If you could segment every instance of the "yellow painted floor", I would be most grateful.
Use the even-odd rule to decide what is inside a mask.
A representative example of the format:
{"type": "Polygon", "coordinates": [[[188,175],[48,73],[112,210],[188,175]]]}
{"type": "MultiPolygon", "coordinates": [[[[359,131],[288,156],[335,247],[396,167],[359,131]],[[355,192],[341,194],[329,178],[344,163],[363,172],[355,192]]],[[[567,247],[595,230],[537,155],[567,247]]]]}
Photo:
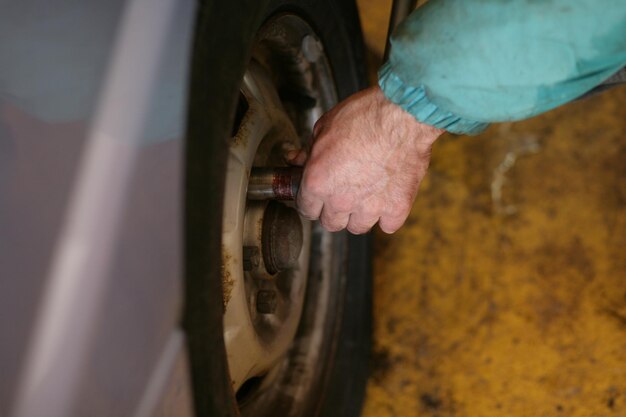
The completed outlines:
{"type": "MultiPolygon", "coordinates": [[[[626,416],[626,87],[589,99],[577,102],[528,121],[494,126],[478,137],[443,136],[435,146],[431,167],[406,226],[394,235],[376,234],[374,321],[374,352],[363,417],[457,416],[461,417],[626,416]]],[[[374,64],[382,52],[390,1],[359,0],[367,42],[374,64]]]]}

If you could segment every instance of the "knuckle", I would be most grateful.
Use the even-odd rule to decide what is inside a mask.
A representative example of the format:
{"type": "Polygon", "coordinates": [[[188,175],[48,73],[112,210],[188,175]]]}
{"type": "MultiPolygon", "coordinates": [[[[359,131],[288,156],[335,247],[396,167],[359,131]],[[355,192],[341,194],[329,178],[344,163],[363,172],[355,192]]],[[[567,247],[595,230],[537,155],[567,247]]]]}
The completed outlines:
{"type": "Polygon", "coordinates": [[[318,220],[319,217],[314,214],[305,212],[301,210],[299,212],[302,217],[307,220],[313,221],[318,220]]]}
{"type": "Polygon", "coordinates": [[[340,212],[351,212],[353,208],[353,199],[343,196],[336,196],[329,200],[329,204],[333,211],[340,212]]]}
{"type": "Polygon", "coordinates": [[[310,210],[300,209],[298,210],[299,214],[304,218],[308,220],[316,220],[320,217],[317,214],[310,210]]]}
{"type": "Polygon", "coordinates": [[[391,210],[389,214],[393,217],[400,218],[406,218],[410,214],[412,207],[412,203],[406,200],[402,200],[394,205],[391,210]]]}
{"type": "Polygon", "coordinates": [[[367,218],[374,218],[378,219],[383,213],[383,208],[382,210],[383,205],[378,202],[374,202],[366,204],[365,204],[361,206],[361,210],[360,210],[362,215],[367,218]]]}
{"type": "Polygon", "coordinates": [[[353,213],[348,224],[348,229],[351,233],[356,234],[363,234],[369,232],[373,226],[377,223],[379,217],[369,217],[363,216],[363,213],[353,213]]]}
{"type": "Polygon", "coordinates": [[[327,179],[324,174],[320,174],[318,170],[309,170],[303,180],[302,191],[304,193],[309,193],[315,195],[326,195],[328,188],[327,179]]]}
{"type": "Polygon", "coordinates": [[[301,216],[309,220],[316,220],[319,218],[320,214],[321,203],[316,198],[311,198],[305,193],[299,192],[296,198],[296,207],[301,216]]]}
{"type": "Polygon", "coordinates": [[[331,232],[335,232],[343,230],[346,226],[346,222],[342,222],[340,217],[334,215],[330,215],[327,213],[322,213],[322,216],[320,218],[320,222],[325,229],[331,232]]]}

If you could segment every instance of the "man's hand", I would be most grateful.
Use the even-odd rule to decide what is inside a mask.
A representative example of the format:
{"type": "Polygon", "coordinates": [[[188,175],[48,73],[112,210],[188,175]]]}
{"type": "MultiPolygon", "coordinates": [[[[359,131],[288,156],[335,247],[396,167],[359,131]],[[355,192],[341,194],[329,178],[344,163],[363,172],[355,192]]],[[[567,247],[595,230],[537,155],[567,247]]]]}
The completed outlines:
{"type": "MultiPolygon", "coordinates": [[[[378,222],[383,232],[392,233],[401,227],[408,216],[420,183],[426,172],[429,163],[432,143],[444,131],[418,122],[400,107],[386,99],[380,88],[376,86],[353,95],[325,114],[315,125],[312,149],[304,168],[303,178],[297,198],[297,207],[303,216],[312,220],[319,219],[323,227],[330,231],[337,231],[347,228],[351,233],[358,234],[366,233],[378,222]]],[[[303,152],[291,155],[293,163],[302,164],[307,156],[303,152]]]]}

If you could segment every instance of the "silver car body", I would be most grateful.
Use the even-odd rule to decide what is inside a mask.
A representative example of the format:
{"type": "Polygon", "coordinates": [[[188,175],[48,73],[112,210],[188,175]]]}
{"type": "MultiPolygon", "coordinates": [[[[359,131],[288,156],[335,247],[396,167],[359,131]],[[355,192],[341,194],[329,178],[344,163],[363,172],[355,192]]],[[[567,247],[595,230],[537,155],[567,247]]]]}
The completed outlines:
{"type": "Polygon", "coordinates": [[[1,3],[0,24],[0,416],[26,417],[192,415],[183,333],[179,329],[182,300],[182,156],[186,97],[195,6],[194,0],[32,0],[1,3]]]}

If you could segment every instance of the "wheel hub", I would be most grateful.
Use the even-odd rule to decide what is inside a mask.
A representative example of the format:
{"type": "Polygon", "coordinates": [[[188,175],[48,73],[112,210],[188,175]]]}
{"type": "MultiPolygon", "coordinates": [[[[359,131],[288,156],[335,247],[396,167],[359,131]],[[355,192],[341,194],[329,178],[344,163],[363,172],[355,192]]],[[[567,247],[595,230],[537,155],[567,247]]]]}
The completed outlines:
{"type": "Polygon", "coordinates": [[[295,209],[279,202],[271,201],[269,202],[248,202],[245,215],[243,261],[243,269],[252,274],[253,278],[266,279],[273,279],[277,273],[297,268],[304,241],[303,222],[295,209]]]}
{"type": "Polygon", "coordinates": [[[262,240],[262,250],[265,267],[270,274],[274,274],[280,271],[291,269],[296,266],[303,242],[302,223],[300,217],[295,209],[286,206],[277,202],[270,202],[266,208],[263,221],[262,240]]]}

